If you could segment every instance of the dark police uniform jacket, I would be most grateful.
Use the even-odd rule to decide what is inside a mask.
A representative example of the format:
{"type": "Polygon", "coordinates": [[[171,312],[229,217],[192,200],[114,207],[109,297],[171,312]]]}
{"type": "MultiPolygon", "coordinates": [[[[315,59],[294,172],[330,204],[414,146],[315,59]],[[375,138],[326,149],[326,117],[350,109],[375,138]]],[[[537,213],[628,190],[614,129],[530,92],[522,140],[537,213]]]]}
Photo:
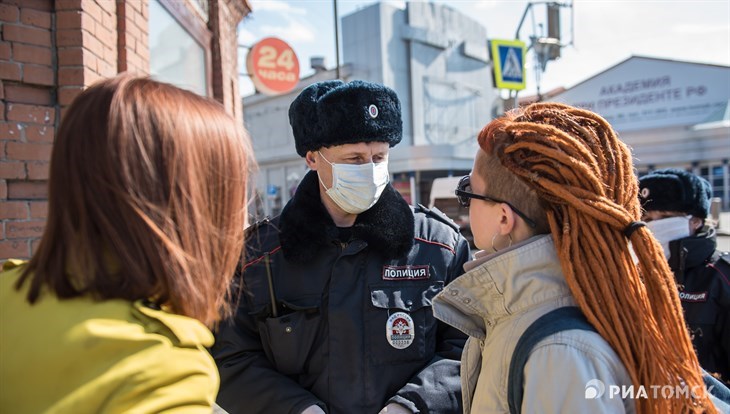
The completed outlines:
{"type": "Polygon", "coordinates": [[[716,251],[715,233],[713,229],[708,229],[696,235],[670,242],[671,253],[669,263],[675,275],[680,292],[680,298],[700,364],[704,369],[712,373],[719,373],[726,383],[730,382],[730,253],[716,251]]]}
{"type": "Polygon", "coordinates": [[[462,273],[469,254],[468,244],[448,218],[423,207],[411,208],[389,184],[375,205],[357,217],[349,240],[340,240],[340,233],[321,202],[316,172],[309,172],[279,217],[253,225],[247,236],[246,259],[240,277],[244,290],[235,317],[222,324],[212,351],[222,380],[217,403],[232,413],[253,413],[297,414],[310,405],[320,405],[327,413],[374,414],[390,402],[396,402],[418,413],[461,413],[460,360],[465,338],[460,332],[436,320],[432,315],[431,300],[449,282],[462,273]]]}

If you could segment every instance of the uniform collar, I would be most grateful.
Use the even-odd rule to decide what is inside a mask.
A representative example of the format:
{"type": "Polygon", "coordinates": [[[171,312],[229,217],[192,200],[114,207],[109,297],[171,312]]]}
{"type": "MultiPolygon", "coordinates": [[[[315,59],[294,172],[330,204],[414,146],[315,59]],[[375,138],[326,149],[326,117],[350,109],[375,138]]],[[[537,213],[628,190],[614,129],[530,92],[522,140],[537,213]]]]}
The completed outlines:
{"type": "MultiPolygon", "coordinates": [[[[318,252],[338,238],[338,229],[320,199],[319,184],[316,171],[310,171],[299,185],[294,196],[284,208],[280,218],[280,240],[284,256],[293,262],[304,263],[315,257],[318,252]]],[[[406,255],[414,244],[414,217],[411,208],[394,188],[388,184],[379,199],[373,207],[357,216],[353,229],[353,238],[364,240],[372,250],[379,252],[387,259],[394,259],[406,255]]]]}
{"type": "Polygon", "coordinates": [[[669,261],[670,268],[676,273],[683,273],[686,269],[690,269],[699,266],[708,261],[716,250],[716,233],[713,228],[710,227],[695,235],[670,242],[669,246],[671,253],[669,261]]]}
{"type": "Polygon", "coordinates": [[[471,336],[483,339],[486,331],[485,326],[507,316],[537,305],[563,297],[570,296],[570,291],[565,280],[551,235],[538,235],[510,248],[480,259],[482,262],[449,284],[434,300],[434,315],[439,319],[461,330],[471,336]]]}

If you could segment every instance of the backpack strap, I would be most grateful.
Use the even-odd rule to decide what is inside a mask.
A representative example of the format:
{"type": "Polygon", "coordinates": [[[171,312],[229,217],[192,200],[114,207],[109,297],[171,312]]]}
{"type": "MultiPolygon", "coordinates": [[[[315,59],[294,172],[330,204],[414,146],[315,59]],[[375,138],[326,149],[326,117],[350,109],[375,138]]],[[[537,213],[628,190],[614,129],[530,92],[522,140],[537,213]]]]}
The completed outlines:
{"type": "Polygon", "coordinates": [[[510,413],[517,414],[521,412],[524,390],[524,368],[531,352],[535,345],[543,339],[553,334],[567,330],[577,329],[597,332],[595,328],[589,323],[578,307],[570,306],[556,309],[540,317],[529,326],[518,340],[510,362],[508,382],[508,401],[510,413]]]}

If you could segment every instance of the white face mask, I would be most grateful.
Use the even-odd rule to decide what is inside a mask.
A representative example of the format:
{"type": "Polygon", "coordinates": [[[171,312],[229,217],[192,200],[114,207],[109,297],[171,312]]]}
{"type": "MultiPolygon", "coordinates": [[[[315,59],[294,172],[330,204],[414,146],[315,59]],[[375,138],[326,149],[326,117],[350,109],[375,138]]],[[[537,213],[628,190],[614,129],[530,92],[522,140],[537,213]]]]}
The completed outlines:
{"type": "MultiPolygon", "coordinates": [[[[371,208],[378,200],[389,181],[388,162],[384,161],[379,163],[355,164],[336,164],[330,162],[319,152],[323,159],[332,166],[333,184],[331,188],[326,190],[326,194],[343,210],[351,214],[359,214],[371,208]]],[[[325,189],[327,188],[319,177],[320,181],[325,189]]]]}
{"type": "Polygon", "coordinates": [[[690,232],[689,223],[691,216],[679,216],[677,217],[672,217],[651,221],[647,223],[647,226],[653,234],[656,239],[661,243],[666,258],[669,259],[671,255],[669,247],[669,242],[690,236],[690,232]]]}

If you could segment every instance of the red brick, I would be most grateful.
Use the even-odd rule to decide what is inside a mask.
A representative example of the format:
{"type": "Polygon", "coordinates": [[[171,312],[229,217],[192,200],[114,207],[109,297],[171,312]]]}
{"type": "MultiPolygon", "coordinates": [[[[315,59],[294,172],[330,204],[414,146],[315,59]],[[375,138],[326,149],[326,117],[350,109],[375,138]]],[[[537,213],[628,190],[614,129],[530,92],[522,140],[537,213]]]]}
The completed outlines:
{"type": "Polygon", "coordinates": [[[7,100],[16,103],[23,103],[39,105],[52,105],[51,91],[46,88],[40,88],[24,85],[26,84],[9,84],[5,86],[5,94],[7,100]]]}
{"type": "Polygon", "coordinates": [[[56,15],[56,27],[58,30],[67,29],[78,29],[82,28],[82,19],[83,13],[79,10],[69,10],[67,11],[58,11],[56,15]]]}
{"type": "Polygon", "coordinates": [[[19,18],[19,10],[16,5],[6,4],[0,4],[0,21],[5,22],[17,22],[19,18]]]}
{"type": "Polygon", "coordinates": [[[25,137],[28,142],[36,142],[53,143],[55,134],[55,128],[50,126],[42,126],[28,125],[24,127],[25,133],[25,137]]]}
{"type": "Polygon", "coordinates": [[[7,199],[7,184],[5,180],[0,180],[0,199],[7,199]]]}
{"type": "Polygon", "coordinates": [[[8,120],[14,121],[34,123],[39,124],[44,124],[53,125],[55,118],[55,113],[54,108],[49,107],[10,103],[8,106],[8,120]]]}
{"type": "Polygon", "coordinates": [[[33,220],[31,221],[9,221],[5,223],[5,235],[7,239],[37,238],[42,236],[45,225],[45,220],[33,220]]]}
{"type": "Polygon", "coordinates": [[[28,8],[22,8],[20,14],[20,21],[24,24],[26,24],[46,29],[51,29],[51,14],[47,12],[40,11],[28,8]]]}
{"type": "Polygon", "coordinates": [[[58,62],[59,66],[80,66],[84,65],[84,55],[82,47],[67,47],[58,50],[58,62]]]}
{"type": "Polygon", "coordinates": [[[75,87],[63,87],[59,89],[58,98],[59,104],[63,105],[67,105],[71,103],[76,97],[80,93],[85,89],[83,87],[79,87],[73,86],[75,87]]]}
{"type": "Polygon", "coordinates": [[[0,79],[19,81],[21,80],[21,71],[20,64],[11,62],[4,61],[0,61],[0,79]]]}
{"type": "Polygon", "coordinates": [[[111,1],[101,0],[97,0],[97,2],[106,13],[104,14],[108,14],[115,13],[116,11],[116,6],[115,2],[111,1]]]}
{"type": "Polygon", "coordinates": [[[25,163],[21,162],[5,161],[0,161],[0,179],[26,179],[25,163]]]}
{"type": "Polygon", "coordinates": [[[101,43],[107,47],[112,48],[117,44],[117,34],[114,28],[106,28],[101,25],[101,23],[96,23],[94,31],[95,36],[101,43]]]}
{"type": "Polygon", "coordinates": [[[0,59],[6,60],[10,60],[12,55],[11,50],[11,43],[9,42],[0,42],[0,59]]]}
{"type": "Polygon", "coordinates": [[[8,194],[7,198],[10,200],[47,200],[48,196],[47,181],[15,181],[11,180],[7,182],[8,190],[8,194]]]}
{"type": "Polygon", "coordinates": [[[34,9],[44,11],[52,11],[53,7],[53,0],[3,0],[4,3],[12,4],[26,8],[34,9]]]}
{"type": "Polygon", "coordinates": [[[45,66],[26,64],[23,69],[23,82],[36,85],[41,85],[54,86],[54,73],[51,67],[45,66]]]}
{"type": "MultiPolygon", "coordinates": [[[[24,127],[16,122],[3,122],[0,126],[0,139],[5,140],[11,140],[18,141],[22,140],[24,127]]],[[[4,149],[4,142],[3,145],[0,145],[0,149],[4,149]]]]}
{"type": "Polygon", "coordinates": [[[100,58],[105,58],[104,51],[109,48],[104,45],[94,34],[85,30],[82,30],[83,40],[83,44],[84,48],[93,53],[100,58]]]}
{"type": "Polygon", "coordinates": [[[0,242],[0,260],[13,259],[26,259],[30,257],[29,240],[5,240],[0,242]]]}
{"type": "Polygon", "coordinates": [[[55,7],[57,11],[64,10],[81,10],[81,6],[82,0],[55,0],[55,7]]]}
{"type": "Polygon", "coordinates": [[[34,201],[30,203],[30,218],[47,218],[48,208],[48,201],[34,201]]]}
{"type": "MultiPolygon", "coordinates": [[[[4,120],[6,119],[5,110],[5,105],[4,101],[0,101],[0,120],[4,120]]],[[[4,156],[5,155],[0,154],[0,156],[4,156]]]]}
{"type": "Polygon", "coordinates": [[[56,31],[56,43],[59,48],[67,46],[83,46],[83,38],[82,31],[77,29],[64,29],[56,31]]]}
{"type": "Polygon", "coordinates": [[[82,67],[61,67],[58,72],[58,86],[83,86],[86,75],[86,70],[82,67]]]}
{"type": "Polygon", "coordinates": [[[102,23],[102,13],[104,13],[102,9],[95,1],[91,0],[82,0],[82,10],[97,22],[102,23]]]}
{"type": "Polygon", "coordinates": [[[110,28],[115,28],[116,24],[117,16],[113,14],[103,14],[102,16],[102,20],[101,24],[105,27],[110,28]]]}
{"type": "Polygon", "coordinates": [[[47,47],[42,47],[17,43],[13,43],[13,61],[46,65],[50,66],[52,62],[51,57],[51,49],[47,47]]]}
{"type": "Polygon", "coordinates": [[[31,160],[46,161],[50,160],[52,145],[50,144],[36,143],[26,143],[11,141],[6,144],[7,157],[10,159],[29,161],[31,160]]]}
{"type": "Polygon", "coordinates": [[[3,27],[3,40],[10,41],[14,41],[22,43],[32,44],[49,47],[51,46],[51,33],[50,31],[33,27],[17,25],[11,25],[5,24],[3,27]]]}
{"type": "Polygon", "coordinates": [[[33,180],[48,180],[49,176],[49,172],[50,162],[27,162],[28,175],[28,179],[33,180]]]}
{"type": "Polygon", "coordinates": [[[29,211],[27,202],[19,201],[0,201],[0,219],[4,220],[11,219],[20,219],[24,220],[29,218],[29,211]]]}

